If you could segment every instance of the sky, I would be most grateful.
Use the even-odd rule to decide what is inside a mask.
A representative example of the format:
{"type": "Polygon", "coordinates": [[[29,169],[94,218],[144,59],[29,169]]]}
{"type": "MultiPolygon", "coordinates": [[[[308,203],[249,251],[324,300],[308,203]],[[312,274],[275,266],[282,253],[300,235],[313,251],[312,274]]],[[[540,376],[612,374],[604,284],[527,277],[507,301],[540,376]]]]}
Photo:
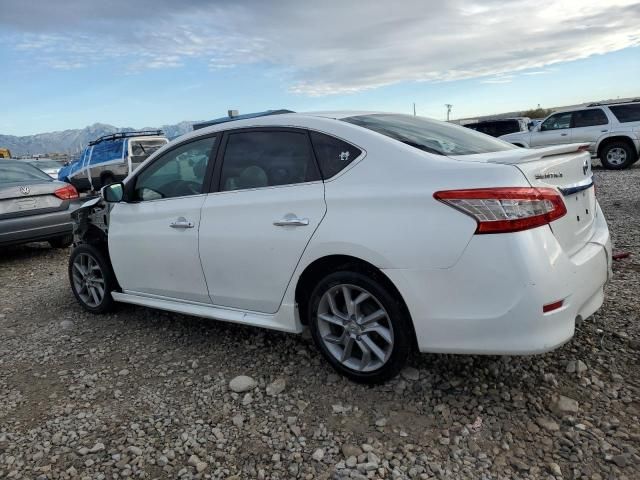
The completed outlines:
{"type": "Polygon", "coordinates": [[[225,115],[229,108],[245,113],[283,107],[296,111],[348,109],[411,112],[415,102],[417,114],[442,119],[446,116],[445,104],[452,104],[452,119],[532,108],[573,104],[600,99],[640,96],[640,0],[444,0],[397,0],[393,1],[323,0],[319,2],[239,0],[57,0],[0,0],[0,134],[23,135],[82,127],[98,122],[137,128],[177,123],[183,120],[205,120],[225,115]]]}

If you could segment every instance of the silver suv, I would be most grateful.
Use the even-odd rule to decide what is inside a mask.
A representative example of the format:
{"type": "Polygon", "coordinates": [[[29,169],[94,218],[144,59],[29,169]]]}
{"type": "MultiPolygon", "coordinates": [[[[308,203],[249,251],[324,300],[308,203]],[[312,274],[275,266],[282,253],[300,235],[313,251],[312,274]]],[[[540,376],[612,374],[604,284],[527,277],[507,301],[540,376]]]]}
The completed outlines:
{"type": "Polygon", "coordinates": [[[498,137],[520,147],[532,148],[553,145],[573,143],[588,143],[591,154],[600,159],[604,168],[613,169],[625,169],[638,160],[640,149],[640,98],[632,101],[613,103],[594,103],[579,109],[554,113],[547,117],[538,125],[526,132],[518,132],[498,137]]]}

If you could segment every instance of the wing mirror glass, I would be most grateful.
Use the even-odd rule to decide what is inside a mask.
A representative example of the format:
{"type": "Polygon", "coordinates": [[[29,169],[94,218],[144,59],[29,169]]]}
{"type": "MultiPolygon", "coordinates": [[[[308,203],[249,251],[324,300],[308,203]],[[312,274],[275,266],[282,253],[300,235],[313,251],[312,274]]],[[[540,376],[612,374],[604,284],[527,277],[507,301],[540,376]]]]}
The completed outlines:
{"type": "Polygon", "coordinates": [[[122,182],[118,182],[102,187],[100,194],[102,198],[105,202],[112,203],[117,203],[123,201],[124,191],[124,186],[122,182]]]}

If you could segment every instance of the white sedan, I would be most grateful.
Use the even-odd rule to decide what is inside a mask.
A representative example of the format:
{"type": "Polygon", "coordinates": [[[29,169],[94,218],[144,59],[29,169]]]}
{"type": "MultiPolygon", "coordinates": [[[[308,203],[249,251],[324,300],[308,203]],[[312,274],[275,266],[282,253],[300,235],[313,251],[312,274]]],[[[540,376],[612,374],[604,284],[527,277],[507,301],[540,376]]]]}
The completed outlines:
{"type": "Polygon", "coordinates": [[[80,304],[89,311],[102,314],[120,302],[296,333],[308,327],[319,350],[336,370],[354,380],[369,383],[384,381],[400,372],[410,351],[485,354],[529,354],[550,351],[572,338],[576,322],[591,316],[603,303],[603,288],[610,275],[611,246],[607,224],[595,196],[589,154],[578,144],[527,150],[456,125],[419,117],[387,113],[331,112],[327,113],[284,113],[226,121],[182,136],[156,152],[123,182],[104,187],[101,198],[89,203],[76,214],[75,246],[69,264],[71,287],[80,304]]]}

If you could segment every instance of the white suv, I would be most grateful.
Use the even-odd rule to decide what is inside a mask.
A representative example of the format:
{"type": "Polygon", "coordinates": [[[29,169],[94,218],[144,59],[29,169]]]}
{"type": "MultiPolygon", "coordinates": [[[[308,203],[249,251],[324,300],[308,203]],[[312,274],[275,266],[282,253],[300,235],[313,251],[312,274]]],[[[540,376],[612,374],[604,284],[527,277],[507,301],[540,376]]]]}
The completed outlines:
{"type": "Polygon", "coordinates": [[[575,143],[588,143],[591,154],[599,158],[606,169],[623,169],[628,167],[638,160],[640,148],[640,100],[635,100],[630,102],[603,104],[595,103],[577,110],[553,113],[528,132],[520,132],[504,135],[500,138],[521,147],[536,147],[575,143]]]}

